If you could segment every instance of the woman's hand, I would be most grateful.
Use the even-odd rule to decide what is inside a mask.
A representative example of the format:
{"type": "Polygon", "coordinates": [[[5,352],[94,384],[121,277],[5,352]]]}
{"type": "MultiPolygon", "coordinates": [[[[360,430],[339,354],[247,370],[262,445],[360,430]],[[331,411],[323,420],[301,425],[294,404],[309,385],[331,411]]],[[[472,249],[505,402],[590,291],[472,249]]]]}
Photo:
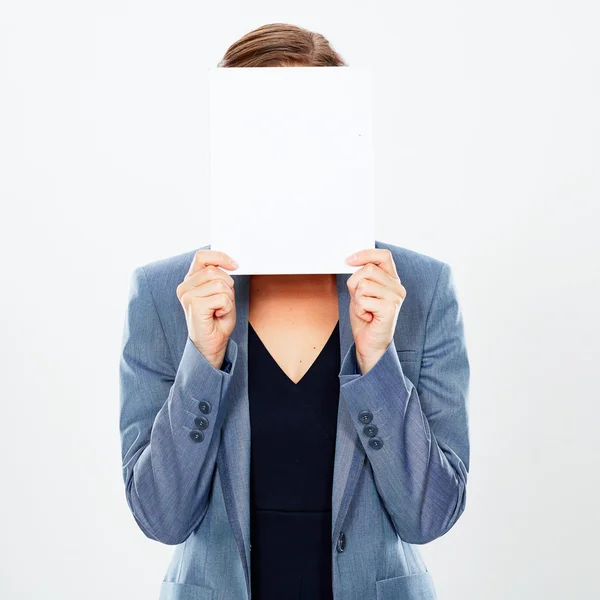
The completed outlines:
{"type": "Polygon", "coordinates": [[[351,297],[349,315],[356,348],[356,358],[362,374],[366,374],[377,362],[392,341],[400,308],[407,293],[398,276],[391,252],[387,249],[366,249],[355,253],[354,260],[346,259],[349,265],[365,265],[351,275],[347,282],[351,297]]]}
{"type": "Polygon", "coordinates": [[[228,341],[236,323],[236,316],[234,288],[234,279],[218,266],[231,270],[236,269],[238,265],[225,253],[214,250],[198,250],[183,281],[177,287],[177,295],[184,310],[190,339],[198,349],[215,368],[219,369],[223,361],[228,341]]]}

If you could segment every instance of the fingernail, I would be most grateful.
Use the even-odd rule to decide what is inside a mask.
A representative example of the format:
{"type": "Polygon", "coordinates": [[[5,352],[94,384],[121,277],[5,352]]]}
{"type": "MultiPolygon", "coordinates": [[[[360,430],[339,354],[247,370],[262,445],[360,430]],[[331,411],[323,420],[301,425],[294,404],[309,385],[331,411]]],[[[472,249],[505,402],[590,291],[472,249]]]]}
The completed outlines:
{"type": "Polygon", "coordinates": [[[240,266],[239,265],[236,260],[230,259],[230,264],[234,267],[236,268],[240,266]]]}
{"type": "Polygon", "coordinates": [[[356,254],[352,254],[351,256],[347,257],[346,262],[353,262],[356,258],[356,254]]]}

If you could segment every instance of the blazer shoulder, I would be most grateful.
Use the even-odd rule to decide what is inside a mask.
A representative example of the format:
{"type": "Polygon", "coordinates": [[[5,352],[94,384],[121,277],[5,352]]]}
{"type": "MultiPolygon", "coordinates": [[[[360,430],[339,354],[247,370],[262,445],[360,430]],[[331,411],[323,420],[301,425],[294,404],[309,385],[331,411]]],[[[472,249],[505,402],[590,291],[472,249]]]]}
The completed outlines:
{"type": "Polygon", "coordinates": [[[446,263],[441,259],[404,247],[387,242],[376,240],[376,247],[388,249],[392,254],[399,275],[401,279],[407,277],[411,278],[415,277],[422,281],[431,281],[436,282],[441,270],[446,263]]]}
{"type": "Polygon", "coordinates": [[[201,249],[208,249],[211,245],[207,245],[189,250],[178,254],[146,262],[137,266],[135,270],[143,270],[152,288],[158,287],[162,289],[173,287],[174,282],[175,287],[182,281],[190,266],[196,252],[201,249]]]}

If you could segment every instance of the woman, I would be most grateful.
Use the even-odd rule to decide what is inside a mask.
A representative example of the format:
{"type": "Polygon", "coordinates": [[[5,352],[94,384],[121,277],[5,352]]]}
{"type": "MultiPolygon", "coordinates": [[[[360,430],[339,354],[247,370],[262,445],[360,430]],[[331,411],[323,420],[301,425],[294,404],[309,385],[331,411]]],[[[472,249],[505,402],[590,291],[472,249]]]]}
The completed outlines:
{"type": "MultiPolygon", "coordinates": [[[[469,453],[467,402],[470,372],[461,313],[449,264],[404,248],[376,241],[374,249],[359,250],[351,264],[359,268],[352,274],[278,275],[236,275],[232,257],[205,247],[135,268],[132,278],[120,365],[122,462],[127,502],[138,525],[147,537],[176,547],[162,584],[160,599],[347,600],[434,600],[434,584],[417,547],[445,534],[465,509],[469,453]]],[[[343,61],[322,36],[292,25],[272,24],[255,29],[230,47],[220,67],[298,66],[344,66],[343,61]]]]}

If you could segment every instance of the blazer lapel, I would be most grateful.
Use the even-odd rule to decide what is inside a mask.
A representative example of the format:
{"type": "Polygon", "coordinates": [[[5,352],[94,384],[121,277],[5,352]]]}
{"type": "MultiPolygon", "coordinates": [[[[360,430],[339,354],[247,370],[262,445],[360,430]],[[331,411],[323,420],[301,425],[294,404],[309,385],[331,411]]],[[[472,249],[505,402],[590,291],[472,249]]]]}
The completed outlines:
{"type": "MultiPolygon", "coordinates": [[[[227,414],[223,424],[221,441],[217,458],[217,465],[222,484],[228,517],[241,555],[249,595],[250,588],[250,425],[247,369],[248,365],[247,344],[250,275],[238,275],[230,273],[235,282],[234,289],[236,308],[236,325],[231,336],[238,346],[238,354],[230,392],[231,396],[227,414]]],[[[340,400],[338,411],[335,455],[332,491],[332,548],[338,536],[350,502],[365,456],[355,426],[345,405],[340,400]]],[[[354,341],[349,318],[349,307],[350,297],[346,282],[352,273],[336,273],[339,311],[340,359],[341,365],[354,341]]]]}

